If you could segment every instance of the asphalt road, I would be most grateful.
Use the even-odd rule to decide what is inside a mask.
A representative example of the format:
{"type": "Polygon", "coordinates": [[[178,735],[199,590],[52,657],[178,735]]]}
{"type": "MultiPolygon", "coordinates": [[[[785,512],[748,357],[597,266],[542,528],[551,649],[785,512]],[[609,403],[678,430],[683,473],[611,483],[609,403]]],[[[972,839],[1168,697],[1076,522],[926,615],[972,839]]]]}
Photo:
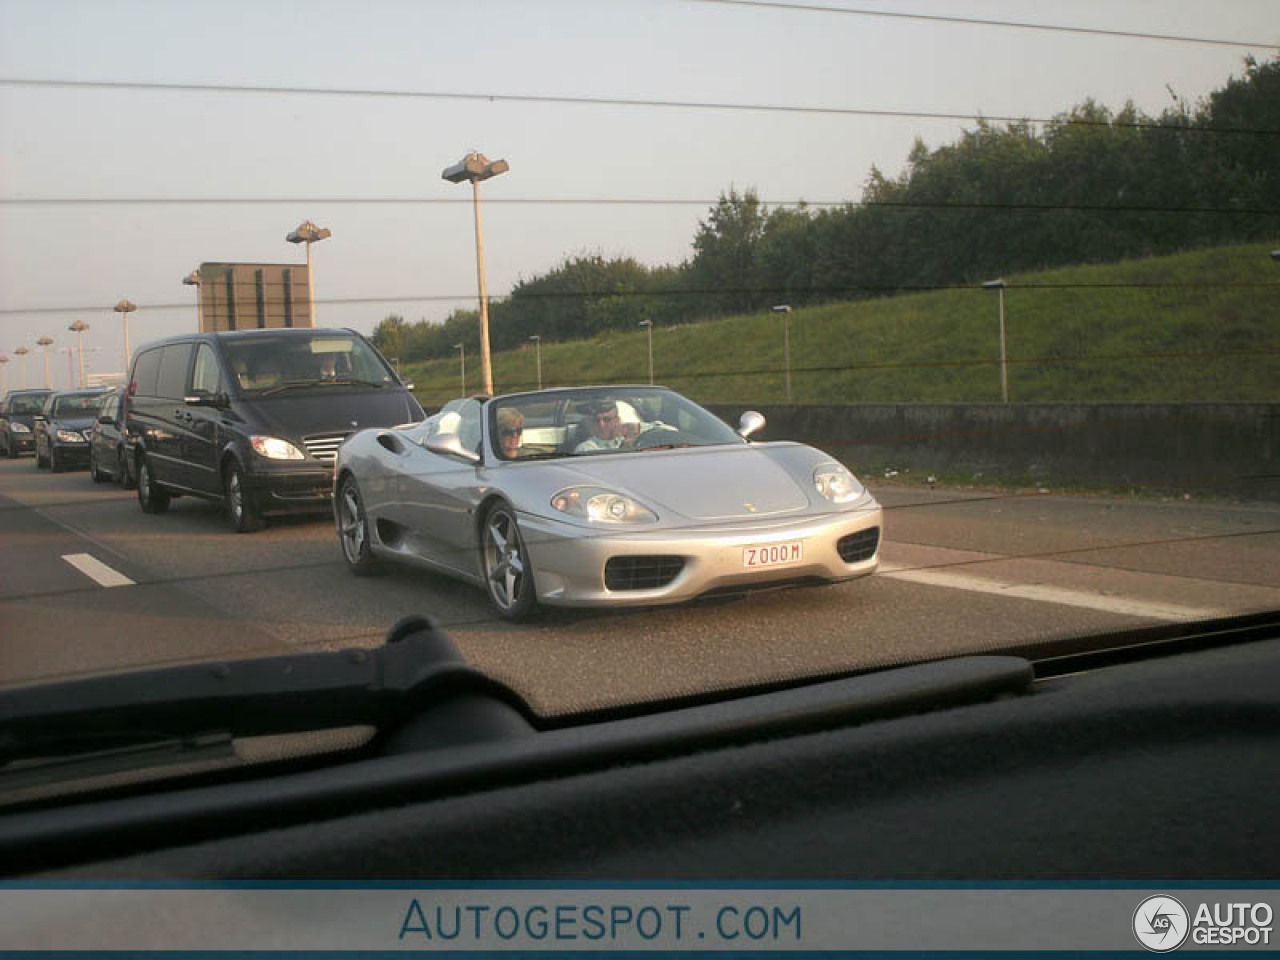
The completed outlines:
{"type": "Polygon", "coordinates": [[[262,533],[230,534],[218,506],[184,497],[163,516],[142,515],[133,494],[91,482],[85,472],[51,475],[27,459],[0,462],[0,683],[13,684],[156,664],[378,644],[400,616],[426,612],[442,623],[473,663],[518,688],[541,712],[560,713],[752,683],[1006,647],[1152,624],[1280,607],[1280,504],[1213,503],[872,486],[886,508],[884,567],[875,577],[838,585],[762,592],[739,598],[624,612],[546,611],[532,623],[513,626],[493,617],[479,589],[415,569],[393,569],[379,578],[356,579],[346,570],[328,517],[277,520],[262,533]]]}

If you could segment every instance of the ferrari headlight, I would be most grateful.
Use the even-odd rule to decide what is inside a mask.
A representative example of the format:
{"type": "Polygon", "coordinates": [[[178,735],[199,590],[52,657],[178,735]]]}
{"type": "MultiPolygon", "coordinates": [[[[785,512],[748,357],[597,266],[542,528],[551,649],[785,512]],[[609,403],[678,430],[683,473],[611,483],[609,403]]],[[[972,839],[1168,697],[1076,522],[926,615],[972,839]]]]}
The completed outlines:
{"type": "Polygon", "coordinates": [[[286,460],[302,460],[306,458],[295,446],[288,442],[274,437],[253,435],[250,439],[254,450],[260,455],[269,459],[286,460]]]}
{"type": "Polygon", "coordinates": [[[57,440],[64,443],[85,443],[85,438],[80,432],[71,430],[59,429],[56,432],[57,440]]]}
{"type": "Polygon", "coordinates": [[[600,523],[620,524],[653,523],[658,519],[655,513],[630,497],[602,488],[586,487],[576,487],[563,490],[552,496],[551,505],[556,510],[574,517],[600,523]]]}
{"type": "Polygon", "coordinates": [[[18,421],[10,422],[10,429],[15,433],[23,434],[30,433],[31,429],[26,425],[18,421]]]}
{"type": "Polygon", "coordinates": [[[816,488],[826,499],[836,503],[847,503],[863,494],[864,488],[852,473],[842,465],[833,462],[820,465],[814,470],[813,481],[816,488]]]}

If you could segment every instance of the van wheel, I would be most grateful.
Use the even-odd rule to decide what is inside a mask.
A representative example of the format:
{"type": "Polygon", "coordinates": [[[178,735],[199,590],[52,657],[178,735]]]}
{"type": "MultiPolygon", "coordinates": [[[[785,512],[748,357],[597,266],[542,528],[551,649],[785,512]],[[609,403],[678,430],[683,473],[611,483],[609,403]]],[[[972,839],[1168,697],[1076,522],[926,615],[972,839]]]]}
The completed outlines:
{"type": "Polygon", "coordinates": [[[138,477],[137,494],[139,503],[143,512],[150,514],[159,514],[165,512],[169,507],[171,498],[169,493],[159,488],[155,483],[152,469],[146,456],[142,455],[138,461],[138,477]]]}
{"type": "Polygon", "coordinates": [[[255,532],[265,525],[260,510],[252,493],[245,488],[242,469],[238,463],[233,461],[228,464],[224,478],[224,496],[228,520],[236,533],[255,532]]]}

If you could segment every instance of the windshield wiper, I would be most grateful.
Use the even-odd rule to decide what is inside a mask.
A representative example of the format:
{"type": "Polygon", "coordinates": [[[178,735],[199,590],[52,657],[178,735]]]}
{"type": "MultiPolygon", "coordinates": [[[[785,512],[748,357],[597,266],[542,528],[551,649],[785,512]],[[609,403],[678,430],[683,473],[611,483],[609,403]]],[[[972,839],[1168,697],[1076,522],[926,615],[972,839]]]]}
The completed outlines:
{"type": "Polygon", "coordinates": [[[382,647],[188,665],[40,685],[0,691],[0,785],[11,775],[29,774],[33,764],[64,766],[100,762],[110,753],[134,754],[144,766],[147,753],[174,744],[219,749],[228,738],[307,732],[359,725],[391,730],[435,704],[479,694],[501,702],[532,723],[533,712],[518,694],[467,664],[450,638],[424,617],[408,617],[394,627],[382,647]]]}

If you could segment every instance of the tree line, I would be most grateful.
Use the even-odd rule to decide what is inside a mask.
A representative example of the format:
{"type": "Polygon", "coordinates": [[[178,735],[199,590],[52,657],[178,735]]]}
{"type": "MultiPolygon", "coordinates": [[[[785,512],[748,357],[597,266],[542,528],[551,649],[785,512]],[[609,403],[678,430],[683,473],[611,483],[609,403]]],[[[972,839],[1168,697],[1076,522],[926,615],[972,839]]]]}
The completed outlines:
{"type": "MultiPolygon", "coordinates": [[[[590,338],[610,329],[633,329],[644,319],[663,326],[761,310],[778,303],[797,305],[889,295],[897,291],[980,282],[1007,273],[1170,253],[1206,246],[1273,239],[1280,231],[1280,60],[1245,59],[1243,73],[1193,106],[1177,98],[1158,116],[1148,116],[1130,104],[1115,112],[1089,99],[1046,123],[980,121],[953,143],[930,149],[918,138],[899,177],[890,178],[872,167],[858,203],[833,208],[787,207],[768,209],[753,189],[729,188],[698,224],[689,259],[674,265],[647,266],[631,258],[584,254],[568,257],[545,274],[518,281],[508,297],[490,302],[491,340],[494,349],[511,349],[536,334],[548,341],[590,338]]],[[[385,354],[409,361],[452,356],[457,342],[478,350],[478,313],[457,309],[441,324],[408,322],[394,314],[381,321],[372,337],[385,354]]]]}

